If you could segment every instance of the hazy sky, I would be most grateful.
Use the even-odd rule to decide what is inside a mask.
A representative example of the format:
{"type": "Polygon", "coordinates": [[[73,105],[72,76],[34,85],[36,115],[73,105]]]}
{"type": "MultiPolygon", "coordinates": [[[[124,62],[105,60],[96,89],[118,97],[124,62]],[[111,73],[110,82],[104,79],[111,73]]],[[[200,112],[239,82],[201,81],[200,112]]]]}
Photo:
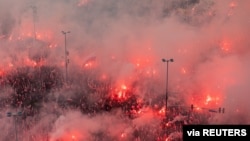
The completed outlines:
{"type": "MultiPolygon", "coordinates": [[[[69,73],[73,76],[78,69],[84,66],[85,61],[94,56],[100,66],[99,70],[113,78],[117,84],[124,83],[129,86],[137,75],[135,71],[139,69],[143,73],[152,75],[158,85],[154,85],[147,82],[142,83],[143,87],[156,89],[158,94],[164,94],[165,84],[166,64],[161,62],[161,58],[173,58],[174,62],[169,65],[169,90],[173,93],[178,93],[189,104],[194,103],[198,106],[224,106],[227,112],[223,115],[215,116],[216,121],[228,123],[249,123],[250,114],[249,103],[250,65],[249,61],[250,57],[249,23],[250,1],[246,0],[163,0],[55,0],[18,0],[0,0],[0,70],[7,70],[24,65],[33,65],[36,54],[45,54],[46,63],[63,66],[64,60],[64,36],[61,31],[71,31],[67,36],[67,45],[70,60],[69,73]]],[[[95,121],[94,119],[82,118],[77,113],[76,117],[87,123],[95,121]]],[[[145,96],[144,90],[139,90],[138,95],[145,96]]],[[[70,119],[72,115],[65,115],[70,119]]],[[[111,131],[113,126],[109,126],[111,131]]]]}

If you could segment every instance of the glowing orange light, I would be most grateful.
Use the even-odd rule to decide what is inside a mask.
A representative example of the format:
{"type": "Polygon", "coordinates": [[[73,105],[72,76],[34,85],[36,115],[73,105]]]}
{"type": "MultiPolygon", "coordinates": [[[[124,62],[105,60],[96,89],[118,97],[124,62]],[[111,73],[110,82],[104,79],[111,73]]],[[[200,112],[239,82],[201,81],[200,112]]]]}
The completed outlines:
{"type": "Polygon", "coordinates": [[[222,41],[220,44],[221,50],[225,51],[226,52],[230,51],[231,46],[232,46],[231,42],[227,41],[222,41]]]}
{"type": "Polygon", "coordinates": [[[107,75],[103,74],[101,76],[102,81],[103,80],[107,79],[107,75]]]}
{"type": "Polygon", "coordinates": [[[139,114],[143,112],[140,110],[136,112],[139,114]]]}
{"type": "Polygon", "coordinates": [[[156,74],[156,70],[153,70],[153,74],[156,74]]]}
{"type": "Polygon", "coordinates": [[[215,92],[205,92],[204,95],[196,96],[197,97],[192,97],[191,100],[192,101],[191,104],[195,105],[195,108],[194,109],[198,111],[201,110],[203,109],[201,108],[214,108],[216,106],[220,105],[221,103],[222,96],[221,93],[215,92]]]}
{"type": "Polygon", "coordinates": [[[231,2],[229,5],[229,7],[233,8],[237,6],[238,5],[234,2],[231,2]]]}
{"type": "Polygon", "coordinates": [[[220,100],[220,98],[218,96],[214,97],[216,96],[212,97],[211,95],[207,95],[206,99],[204,103],[206,105],[210,104],[211,106],[211,104],[216,105],[218,105],[220,100]]]}
{"type": "Polygon", "coordinates": [[[123,85],[118,85],[118,86],[114,91],[114,92],[111,96],[112,99],[120,101],[123,101],[129,98],[129,96],[127,92],[128,88],[125,84],[121,84],[123,85]]]}
{"type": "Polygon", "coordinates": [[[165,113],[165,107],[162,107],[159,111],[158,113],[161,115],[164,115],[165,113]]]}
{"type": "Polygon", "coordinates": [[[42,38],[41,35],[41,34],[39,34],[36,36],[39,40],[40,39],[42,38]]]}
{"type": "Polygon", "coordinates": [[[182,73],[185,74],[186,74],[186,69],[184,68],[182,68],[182,73]]]}
{"type": "Polygon", "coordinates": [[[26,65],[34,67],[38,65],[37,62],[34,61],[29,59],[28,57],[25,62],[26,64],[26,65]]]}
{"type": "Polygon", "coordinates": [[[90,65],[87,63],[86,62],[85,67],[88,67],[90,65]]]}
{"type": "Polygon", "coordinates": [[[113,59],[117,58],[113,55],[111,57],[111,59],[115,60],[113,59]]]}
{"type": "Polygon", "coordinates": [[[14,65],[11,63],[8,64],[9,67],[13,67],[14,65]]]}
{"type": "Polygon", "coordinates": [[[194,108],[198,111],[200,111],[202,109],[199,107],[194,108]]]}
{"type": "Polygon", "coordinates": [[[206,106],[211,100],[212,102],[212,99],[210,95],[208,95],[205,102],[206,106]]]}
{"type": "Polygon", "coordinates": [[[54,48],[58,46],[57,44],[51,44],[47,47],[52,48],[54,48]]]}
{"type": "Polygon", "coordinates": [[[88,63],[87,63],[83,66],[87,67],[91,67],[92,65],[92,63],[90,62],[88,63]]]}
{"type": "Polygon", "coordinates": [[[117,95],[118,95],[118,98],[122,98],[123,96],[123,92],[121,91],[119,91],[117,95]]]}
{"type": "Polygon", "coordinates": [[[0,76],[4,75],[4,71],[0,70],[0,76]]]}
{"type": "Polygon", "coordinates": [[[30,37],[33,35],[29,32],[28,34],[27,32],[27,36],[30,37]]]}
{"type": "Polygon", "coordinates": [[[127,88],[127,86],[123,84],[122,86],[121,84],[121,88],[124,90],[128,89],[127,88]]]}
{"type": "Polygon", "coordinates": [[[12,41],[13,37],[12,35],[11,36],[10,35],[8,39],[10,40],[8,41],[12,41]]]}
{"type": "Polygon", "coordinates": [[[122,133],[121,136],[123,139],[125,137],[125,133],[122,133]]]}

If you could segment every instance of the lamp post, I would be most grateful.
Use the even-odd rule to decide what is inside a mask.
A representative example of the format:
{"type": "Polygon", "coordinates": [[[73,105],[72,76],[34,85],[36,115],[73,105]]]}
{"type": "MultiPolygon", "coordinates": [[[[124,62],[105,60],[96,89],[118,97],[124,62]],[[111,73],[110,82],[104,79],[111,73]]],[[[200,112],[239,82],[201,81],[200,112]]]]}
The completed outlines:
{"type": "Polygon", "coordinates": [[[21,116],[22,114],[22,112],[18,112],[14,113],[8,112],[7,115],[9,117],[13,116],[15,119],[14,123],[15,129],[15,131],[16,141],[18,141],[18,138],[17,135],[18,137],[17,132],[18,132],[17,129],[16,120],[17,122],[17,116],[21,116]]]}
{"type": "Polygon", "coordinates": [[[70,33],[70,31],[64,32],[66,31],[62,31],[63,35],[64,33],[65,39],[65,80],[67,84],[68,74],[67,75],[68,71],[67,68],[68,70],[67,66],[68,68],[69,59],[67,57],[69,54],[68,50],[67,52],[66,43],[66,37],[67,33],[70,33]]]}
{"type": "Polygon", "coordinates": [[[167,65],[165,66],[167,66],[166,70],[167,68],[166,73],[166,100],[165,98],[166,102],[165,100],[166,104],[165,106],[167,106],[165,108],[165,114],[167,119],[167,109],[168,95],[168,63],[170,62],[174,62],[174,60],[172,59],[168,59],[168,60],[163,58],[162,61],[163,62],[165,63],[165,61],[167,65]]]}

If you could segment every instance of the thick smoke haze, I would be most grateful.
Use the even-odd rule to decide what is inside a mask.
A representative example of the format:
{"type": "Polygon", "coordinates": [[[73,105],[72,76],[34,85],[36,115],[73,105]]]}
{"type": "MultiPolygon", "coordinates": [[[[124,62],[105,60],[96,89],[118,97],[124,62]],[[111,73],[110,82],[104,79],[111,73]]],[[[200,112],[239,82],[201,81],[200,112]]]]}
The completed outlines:
{"type": "MultiPolygon", "coordinates": [[[[132,119],[125,118],[122,109],[114,108],[108,112],[100,112],[97,102],[102,104],[101,97],[108,95],[110,89],[117,92],[119,88],[129,91],[139,98],[134,101],[142,101],[159,109],[165,106],[161,101],[165,98],[166,88],[166,63],[162,62],[162,58],[173,58],[174,62],[169,63],[168,79],[169,105],[174,105],[179,103],[183,106],[189,108],[191,104],[198,108],[216,108],[221,107],[225,108],[225,114],[212,113],[207,122],[218,124],[250,124],[249,98],[250,86],[250,50],[249,29],[250,19],[249,14],[250,4],[248,0],[116,0],[18,0],[0,0],[0,67],[1,85],[0,129],[5,132],[0,133],[1,141],[14,139],[14,119],[6,116],[7,112],[19,110],[26,111],[31,107],[39,109],[31,116],[17,119],[20,140],[26,141],[41,140],[57,141],[62,140],[132,140],[135,133],[135,128],[144,126],[143,135],[151,135],[147,132],[157,132],[161,122],[161,118],[153,114],[153,110],[146,106],[140,106],[140,116],[132,119]],[[26,104],[17,100],[15,105],[10,99],[19,94],[16,84],[23,83],[23,79],[18,82],[11,82],[12,78],[18,78],[17,74],[27,76],[35,80],[24,86],[31,89],[22,92],[32,91],[33,98],[38,94],[45,99],[35,104],[26,104]],[[69,85],[64,86],[63,82],[65,78],[65,44],[69,53],[68,73],[69,85]],[[46,86],[47,91],[39,90],[38,84],[43,81],[53,86],[46,86]],[[71,31],[65,37],[62,31],[71,31]],[[27,66],[27,67],[40,69],[19,69],[27,66]],[[45,69],[41,66],[50,66],[45,69]],[[45,73],[50,70],[49,76],[45,73]],[[7,78],[9,83],[4,84],[7,78]]],[[[145,136],[144,140],[154,140],[157,135],[153,136],[145,136]]]]}

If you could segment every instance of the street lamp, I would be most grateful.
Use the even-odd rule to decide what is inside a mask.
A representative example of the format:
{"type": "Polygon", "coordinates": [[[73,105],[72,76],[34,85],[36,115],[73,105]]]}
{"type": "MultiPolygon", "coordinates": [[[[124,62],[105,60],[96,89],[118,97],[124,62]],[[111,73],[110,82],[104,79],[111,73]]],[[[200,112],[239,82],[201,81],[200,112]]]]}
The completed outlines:
{"type": "Polygon", "coordinates": [[[163,58],[162,61],[162,62],[166,62],[167,64],[166,77],[166,103],[165,107],[166,105],[165,110],[166,118],[167,116],[167,108],[168,94],[168,63],[170,62],[174,62],[174,60],[172,59],[168,59],[168,60],[163,58]]]}
{"type": "Polygon", "coordinates": [[[15,129],[16,141],[18,141],[17,132],[16,122],[17,120],[17,116],[21,116],[22,114],[22,112],[18,112],[14,113],[8,112],[7,115],[7,117],[9,117],[13,116],[15,119],[14,123],[15,127],[15,129]]]}
{"type": "Polygon", "coordinates": [[[66,37],[67,33],[70,33],[70,31],[64,32],[66,31],[62,31],[62,35],[63,33],[65,37],[65,72],[66,70],[65,75],[65,80],[67,84],[67,82],[68,77],[67,79],[68,75],[67,72],[68,74],[67,66],[68,68],[69,59],[67,57],[69,54],[68,50],[67,52],[66,43],[66,37]]]}

